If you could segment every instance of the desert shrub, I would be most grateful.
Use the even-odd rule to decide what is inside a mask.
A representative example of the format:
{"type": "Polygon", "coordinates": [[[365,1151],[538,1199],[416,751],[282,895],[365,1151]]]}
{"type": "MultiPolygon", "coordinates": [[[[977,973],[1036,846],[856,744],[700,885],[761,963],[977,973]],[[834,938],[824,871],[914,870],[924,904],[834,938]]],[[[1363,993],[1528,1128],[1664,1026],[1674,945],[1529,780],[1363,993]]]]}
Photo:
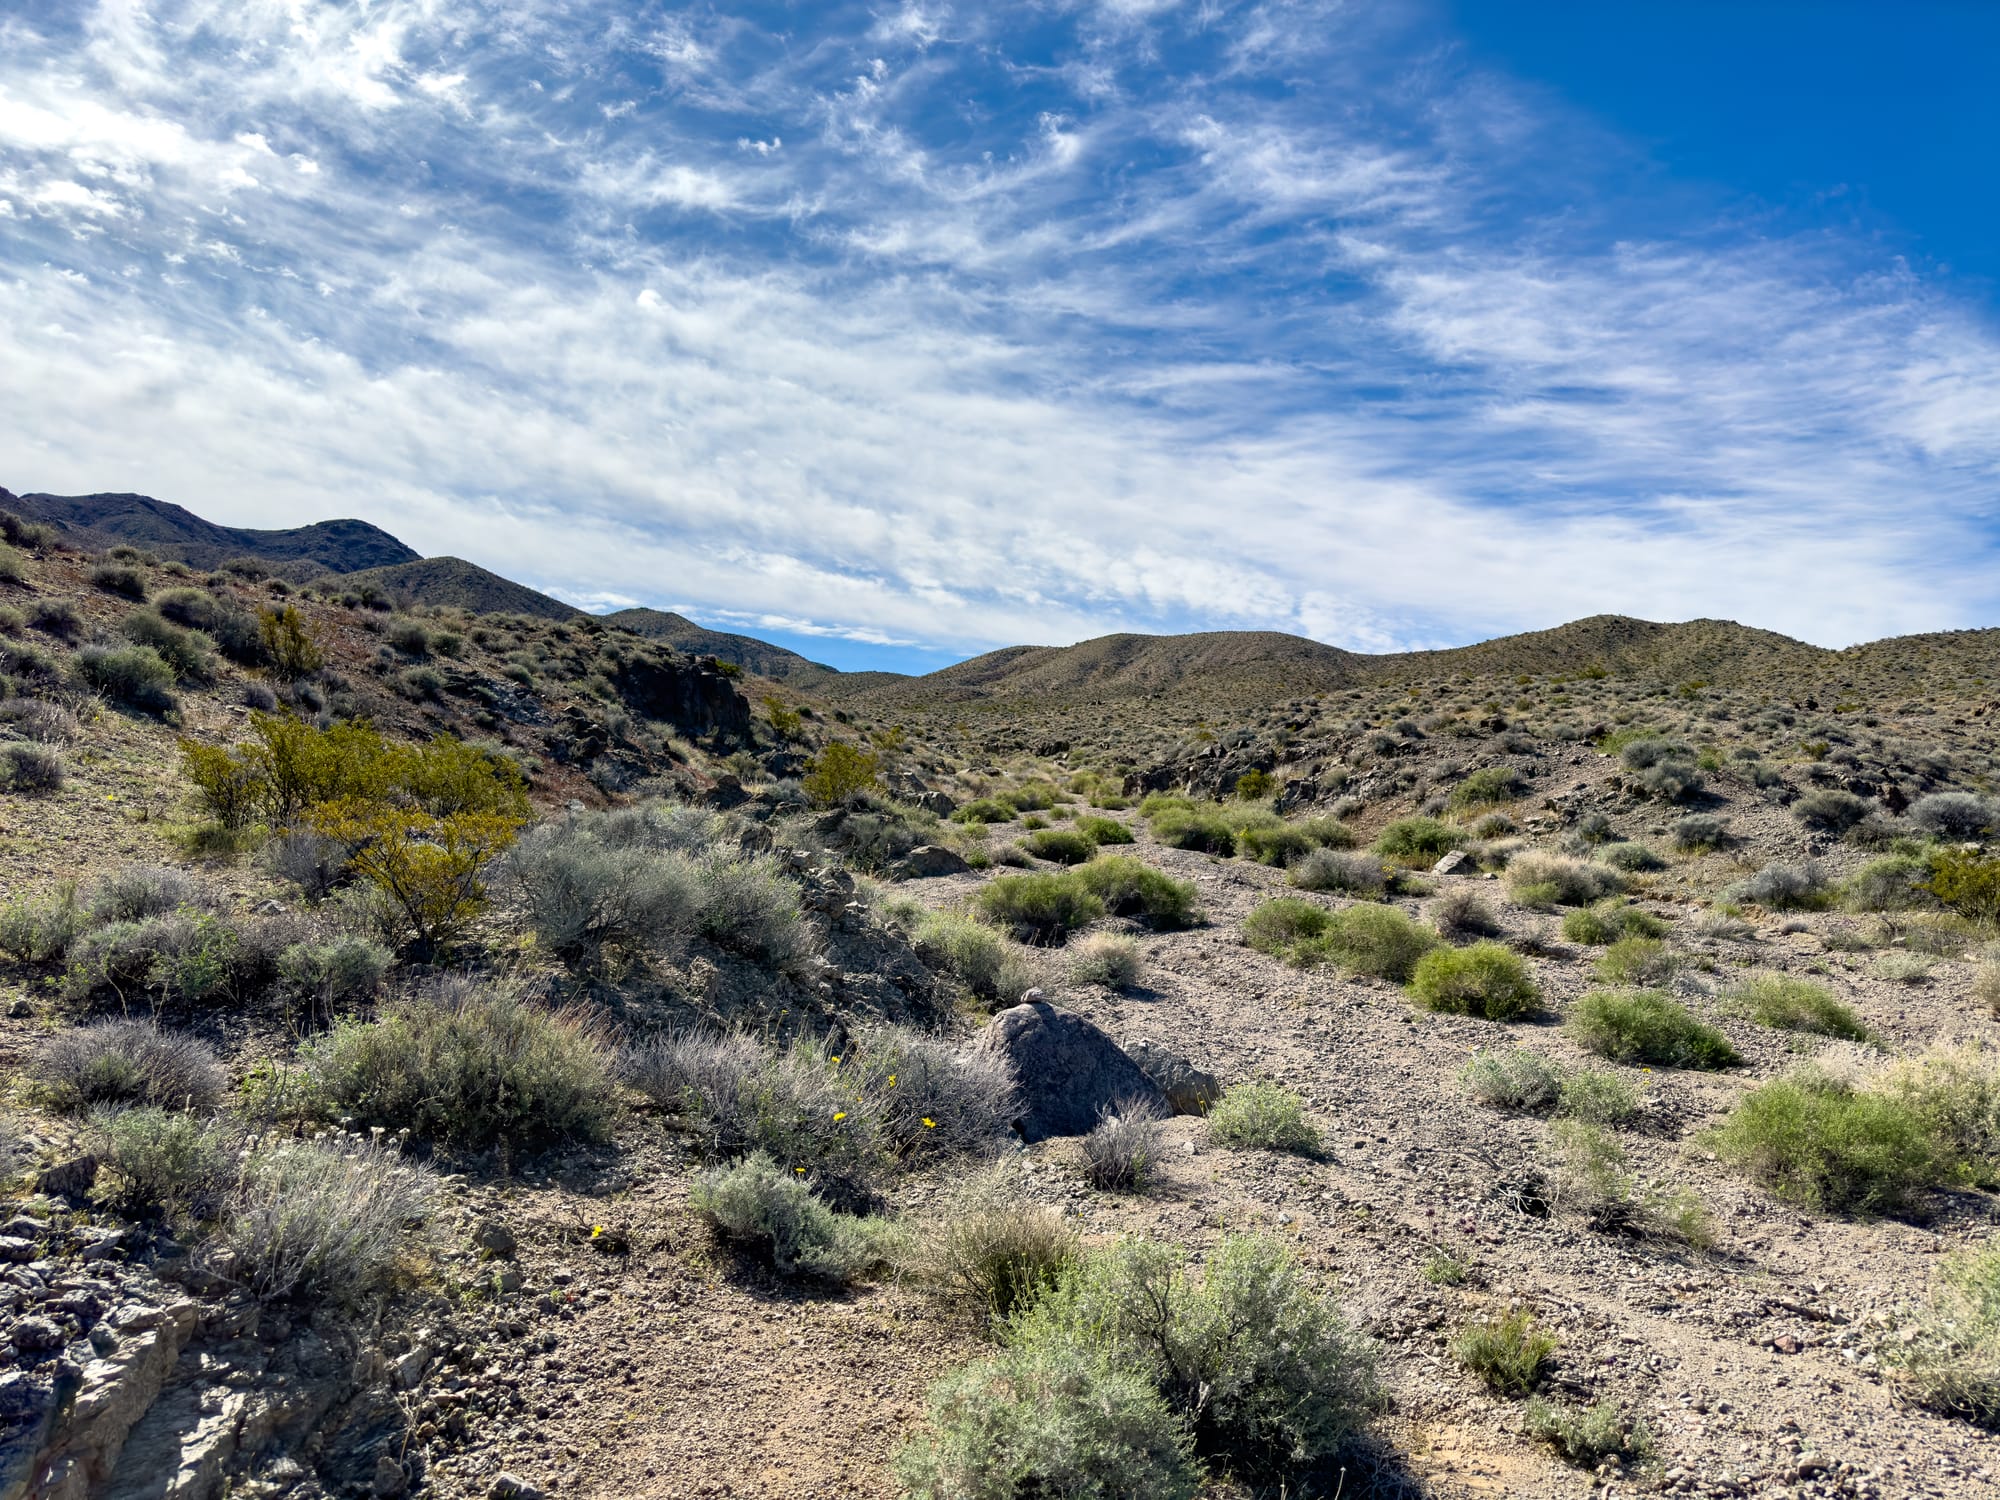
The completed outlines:
{"type": "Polygon", "coordinates": [[[2000,1183],[2000,1054],[1976,1042],[1957,1046],[1935,1045],[1922,1054],[1898,1062],[1876,1082],[1880,1092],[1905,1104],[1921,1121],[1956,1174],[1983,1187],[2000,1183]]]}
{"type": "Polygon", "coordinates": [[[1599,1125],[1613,1125],[1626,1122],[1639,1112],[1641,1101],[1637,1089],[1625,1079],[1607,1070],[1588,1067],[1565,1070],[1556,1107],[1561,1115],[1599,1125]]]}
{"type": "Polygon", "coordinates": [[[1119,990],[1129,988],[1138,982],[1143,970],[1143,961],[1138,943],[1129,936],[1111,933],[1094,933],[1071,945],[1068,954],[1068,971],[1072,982],[1119,990]]]}
{"type": "Polygon", "coordinates": [[[1629,935],[1620,937],[1609,945],[1594,966],[1595,977],[1605,984],[1630,988],[1640,988],[1661,984],[1670,978],[1678,966],[1674,956],[1664,942],[1656,938],[1629,935]]]}
{"type": "Polygon", "coordinates": [[[1288,878],[1293,885],[1305,890],[1340,893],[1371,900],[1380,899],[1386,893],[1390,877],[1379,858],[1373,854],[1320,848],[1309,852],[1290,867],[1288,878]]]}
{"type": "Polygon", "coordinates": [[[207,635],[226,656],[245,665],[263,665],[267,659],[258,620],[255,616],[216,596],[196,589],[181,588],[159,595],[154,606],[160,616],[174,624],[207,635]]]}
{"type": "Polygon", "coordinates": [[[316,637],[301,612],[294,605],[286,604],[274,609],[265,609],[258,615],[258,629],[264,653],[270,661],[272,675],[285,682],[300,682],[320,670],[324,663],[323,653],[316,637]]]}
{"type": "Polygon", "coordinates": [[[152,648],[141,646],[113,647],[89,646],[78,651],[72,667],[82,685],[128,707],[150,713],[165,713],[178,704],[173,692],[175,672],[152,648]]]}
{"type": "Polygon", "coordinates": [[[185,629],[168,621],[151,609],[133,611],[122,621],[121,632],[135,645],[150,648],[171,668],[178,680],[185,682],[206,681],[214,672],[210,653],[213,643],[204,633],[185,629]]]}
{"type": "Polygon", "coordinates": [[[1332,1303],[1311,1289],[1290,1249],[1270,1237],[1226,1236],[1197,1275],[1179,1248],[1129,1238],[1085,1259],[1061,1284],[1012,1320],[1008,1336],[1017,1348],[1073,1348],[1083,1337],[1120,1367],[1144,1375],[1188,1426],[1197,1453],[1252,1481],[1269,1481],[1331,1456],[1357,1432],[1376,1395],[1372,1356],[1332,1303]]]}
{"type": "Polygon", "coordinates": [[[1030,781],[1003,794],[1003,799],[1020,812],[1045,811],[1052,809],[1062,797],[1057,788],[1047,781],[1030,781]]]}
{"type": "Polygon", "coordinates": [[[117,564],[102,564],[91,569],[88,580],[97,588],[143,602],[147,596],[147,585],[143,574],[135,567],[117,564]]]}
{"type": "Polygon", "coordinates": [[[1462,949],[1438,948],[1424,954],[1416,963],[1409,982],[1410,993],[1427,1009],[1500,1021],[1532,1013],[1539,1006],[1540,994],[1523,960],[1502,944],[1482,941],[1462,949]]]}
{"type": "Polygon", "coordinates": [[[896,1251],[893,1230],[882,1221],[840,1213],[819,1197],[810,1181],[779,1166],[768,1154],[757,1152],[731,1167],[712,1169],[698,1180],[689,1202],[725,1239],[759,1249],[780,1273],[843,1282],[859,1280],[890,1265],[896,1251]]]}
{"type": "Polygon", "coordinates": [[[360,1305],[389,1288],[408,1249],[409,1229],[427,1219],[435,1196],[435,1180],[428,1170],[403,1159],[393,1144],[379,1144],[358,1136],[336,1135],[314,1139],[271,1143],[254,1150],[243,1164],[235,1200],[220,1238],[234,1258],[235,1274],[255,1292],[270,1300],[292,1299],[348,1307],[360,1305]]]}
{"type": "Polygon", "coordinates": [[[1077,882],[1102,903],[1107,914],[1137,920],[1153,930],[1172,930],[1194,925],[1200,918],[1195,906],[1196,888],[1192,881],[1176,880],[1133,856],[1112,855],[1099,857],[1075,869],[1073,875],[1077,882]]]}
{"type": "Polygon", "coordinates": [[[1604,846],[1598,851],[1597,858],[1617,870],[1628,873],[1639,873],[1660,870],[1666,862],[1645,845],[1635,842],[1614,842],[1604,846]]]}
{"type": "Polygon", "coordinates": [[[1244,923],[1244,940],[1253,949],[1274,957],[1293,958],[1301,942],[1320,937],[1332,926],[1333,912],[1301,898],[1279,897],[1263,903],[1253,910],[1244,923]]]}
{"type": "Polygon", "coordinates": [[[120,1019],[66,1029],[51,1037],[36,1054],[29,1071],[52,1109],[72,1114],[100,1104],[157,1106],[204,1113],[217,1106],[227,1079],[213,1051],[196,1036],[162,1029],[149,1022],[120,1019]]]}
{"type": "Polygon", "coordinates": [[[1634,772],[1632,778],[1638,787],[1656,800],[1671,803],[1686,802],[1698,796],[1705,787],[1706,779],[1696,763],[1686,759],[1671,758],[1658,761],[1634,772]]]}
{"type": "Polygon", "coordinates": [[[907,1261],[911,1272],[931,1294],[947,1304],[988,1320],[1001,1321],[1059,1282],[1080,1256],[1080,1240],[1059,1211],[1045,1204],[1026,1202],[990,1178],[977,1180],[953,1195],[940,1213],[917,1232],[907,1261]]]}
{"type": "Polygon", "coordinates": [[[1824,788],[1808,792],[1797,799],[1792,808],[1794,816],[1809,828],[1838,835],[1843,834],[1861,822],[1871,810],[1871,804],[1865,799],[1852,793],[1836,789],[1824,788]]]}
{"type": "Polygon", "coordinates": [[[1553,1405],[1539,1396],[1530,1398],[1523,1415],[1529,1434],[1555,1451],[1566,1462],[1579,1468],[1595,1469],[1609,1459],[1638,1463],[1652,1455],[1655,1443],[1643,1421],[1630,1417],[1612,1401],[1599,1401],[1583,1409],[1553,1405]]]}
{"type": "MultiPolygon", "coordinates": [[[[1975,966],[1972,981],[1972,991],[1974,999],[1986,1007],[1990,1014],[2000,1018],[2000,962],[1989,956],[1975,966]]],[[[4,914],[0,914],[0,947],[5,947],[4,936],[4,914]]]]}
{"type": "Polygon", "coordinates": [[[1903,1316],[1897,1335],[1882,1342],[1878,1355],[1911,1399],[1928,1408],[1991,1428],[2000,1426],[2000,1243],[1990,1243],[1984,1250],[1956,1252],[1942,1262],[1925,1305],[1903,1316]]]}
{"type": "Polygon", "coordinates": [[[1721,818],[1711,814],[1689,814],[1677,820],[1672,829],[1672,840],[1676,849],[1686,852],[1692,852],[1720,848],[1729,838],[1726,822],[1721,818]]]}
{"type": "Polygon", "coordinates": [[[924,962],[957,978],[976,997],[991,1004],[1011,1004],[1036,983],[1036,971],[1029,956],[1009,940],[982,923],[956,913],[927,911],[918,921],[911,935],[912,945],[924,962]]]}
{"type": "Polygon", "coordinates": [[[1620,900],[1612,899],[1587,908],[1577,908],[1565,913],[1560,929],[1566,940],[1589,945],[1609,945],[1625,937],[1660,938],[1667,932],[1666,924],[1642,909],[1620,900]]]}
{"type": "Polygon", "coordinates": [[[1304,938],[1294,950],[1295,960],[1307,964],[1333,960],[1346,970],[1400,983],[1408,981],[1420,959],[1437,947],[1437,936],[1394,907],[1367,904],[1352,906],[1334,915],[1321,935],[1304,938]]]}
{"type": "Polygon", "coordinates": [[[1454,940],[1470,937],[1496,937],[1504,930],[1491,909],[1476,892],[1462,888],[1449,891],[1433,903],[1428,914],[1433,925],[1442,936],[1454,940]]]}
{"type": "Polygon", "coordinates": [[[1527,906],[1586,906],[1621,891],[1624,883],[1619,873],[1602,865],[1531,849],[1511,861],[1505,874],[1509,889],[1516,900],[1527,906]]]}
{"type": "Polygon", "coordinates": [[[1375,853],[1402,863],[1412,863],[1433,861],[1464,843],[1464,836],[1459,829],[1433,818],[1420,816],[1396,820],[1387,825],[1378,836],[1373,846],[1375,853]]]}
{"type": "Polygon", "coordinates": [[[1599,991],[1588,993],[1573,1006],[1566,1026],[1580,1045],[1614,1061],[1700,1069],[1718,1069],[1736,1065],[1742,1060],[1720,1031],[1706,1025],[1668,997],[1658,991],[1599,991]]]}
{"type": "Polygon", "coordinates": [[[1076,831],[1089,839],[1098,846],[1131,844],[1135,842],[1135,836],[1125,824],[1115,819],[1096,816],[1084,816],[1077,819],[1075,825],[1076,831]]]}
{"type": "Polygon", "coordinates": [[[170,913],[182,908],[205,905],[207,898],[199,883],[186,872],[169,866],[136,865],[124,867],[101,878],[92,890],[88,902],[90,917],[97,923],[133,922],[170,913]]]}
{"type": "Polygon", "coordinates": [[[881,767],[880,756],[843,741],[831,741],[808,762],[801,784],[808,797],[816,804],[825,807],[837,805],[853,794],[868,790],[877,784],[881,767]]]}
{"type": "Polygon", "coordinates": [[[1989,927],[2000,922],[2000,860],[1959,850],[1943,849],[1932,852],[1929,862],[1929,875],[1922,888],[1947,907],[1968,919],[1989,927]]]}
{"type": "Polygon", "coordinates": [[[1073,830],[1047,829],[1030,834],[1023,842],[1023,847],[1037,858],[1064,865],[1078,865],[1090,860],[1096,853],[1096,844],[1085,834],[1073,830]]]}
{"type": "Polygon", "coordinates": [[[311,998],[320,1008],[329,1012],[336,1006],[349,1004],[374,994],[395,958],[387,948],[357,934],[341,934],[323,942],[301,942],[284,946],[277,959],[277,972],[283,983],[297,994],[311,998]]]}
{"type": "Polygon", "coordinates": [[[1529,1311],[1519,1308],[1500,1317],[1468,1325],[1450,1341],[1450,1353],[1497,1394],[1517,1396],[1531,1392],[1542,1380],[1557,1346],[1556,1338],[1541,1328],[1529,1311]]]}
{"type": "Polygon", "coordinates": [[[1712,1242],[1713,1234],[1709,1216],[1697,1196],[1688,1191],[1641,1187],[1627,1169],[1625,1148],[1594,1122],[1568,1117],[1552,1126],[1548,1136],[1549,1184],[1555,1205],[1582,1218],[1595,1231],[1678,1238],[1700,1247],[1712,1242]]]}
{"type": "Polygon", "coordinates": [[[477,1147],[503,1140],[519,1144],[605,1139],[616,1107],[611,1050],[598,1028],[577,1009],[548,1010],[507,987],[466,978],[443,981],[419,996],[398,1000],[373,1021],[345,1021],[301,1050],[306,1096],[318,1110],[457,1146],[477,1147]]]}
{"type": "Polygon", "coordinates": [[[954,821],[969,824],[990,824],[1011,822],[1017,815],[1016,810],[1010,805],[993,798],[979,798],[965,804],[953,811],[950,815],[954,821]]]}
{"type": "Polygon", "coordinates": [[[676,850],[659,851],[636,844],[613,844],[600,837],[596,822],[586,816],[541,824],[522,835],[499,861],[498,876],[505,888],[517,896],[539,944],[573,967],[588,967],[608,951],[641,951],[667,936],[690,934],[697,929],[703,893],[696,864],[676,850]]]}
{"type": "Polygon", "coordinates": [[[1075,872],[1059,874],[1024,874],[998,877],[981,890],[978,906],[983,917],[1021,941],[1039,946],[1060,946],[1073,933],[1104,916],[1104,904],[1075,872]]]}
{"type": "Polygon", "coordinates": [[[1208,1112],[1211,1139],[1224,1145],[1310,1155],[1320,1148],[1320,1132],[1305,1118],[1303,1100],[1295,1093],[1273,1082],[1253,1081],[1229,1085],[1208,1112]]]}
{"type": "Polygon", "coordinates": [[[72,642],[82,635],[85,626],[82,616],[69,601],[60,599],[43,599],[31,606],[26,616],[30,627],[59,640],[72,642]]]}
{"type": "Polygon", "coordinates": [[[293,828],[277,833],[265,843],[259,853],[260,863],[273,874],[297,887],[308,901],[317,902],[337,888],[345,878],[351,850],[346,843],[304,828],[293,828]]]}
{"type": "Polygon", "coordinates": [[[1561,1092],[1562,1074],[1558,1068],[1537,1054],[1522,1048],[1505,1052],[1477,1051],[1460,1072],[1460,1083],[1475,1101],[1489,1108],[1538,1114],[1554,1108],[1561,1092]]]}
{"type": "Polygon", "coordinates": [[[1302,858],[1316,848],[1314,841],[1303,829],[1291,824],[1245,828],[1240,835],[1239,851],[1243,856],[1256,862],[1276,867],[1285,867],[1302,858]]]}
{"type": "Polygon", "coordinates": [[[185,1208],[214,1195],[226,1181],[234,1164],[234,1143],[227,1127],[180,1110],[141,1106],[130,1108],[100,1108],[91,1116],[93,1150],[117,1175],[120,1184],[112,1200],[127,1211],[185,1208]]]}
{"type": "Polygon", "coordinates": [[[64,781],[64,769],[62,759],[54,749],[42,744],[16,743],[0,748],[0,784],[10,791],[27,792],[48,792],[60,789],[64,781]]]}
{"type": "Polygon", "coordinates": [[[463,812],[440,816],[391,804],[350,798],[309,809],[308,826],[318,835],[350,846],[350,867],[373,887],[405,939],[420,957],[434,956],[458,941],[485,906],[484,867],[512,843],[519,825],[516,818],[501,813],[463,812]]]}
{"type": "Polygon", "coordinates": [[[405,655],[417,659],[425,659],[431,655],[432,647],[430,632],[421,622],[407,617],[396,616],[383,627],[383,637],[390,646],[405,655]]]}
{"type": "Polygon", "coordinates": [[[1841,892],[1843,904],[1857,912],[1888,912],[1935,908],[1939,904],[1927,888],[1931,868],[1925,859],[1912,855],[1892,854],[1871,861],[1849,878],[1841,892]]]}
{"type": "Polygon", "coordinates": [[[1731,894],[1738,899],[1774,911],[1807,910],[1818,909],[1828,904],[1831,898],[1830,881],[1823,869],[1816,862],[1808,861],[1801,865],[1772,864],[1732,889],[1731,894]]]}
{"type": "Polygon", "coordinates": [[[1713,1150],[1784,1200],[1838,1212],[1876,1213],[1904,1207],[1923,1187],[1944,1179],[1951,1170],[1918,1112],[1903,1100],[1859,1088],[1812,1069],[1767,1083],[1746,1095],[1708,1138],[1713,1150]]]}
{"type": "Polygon", "coordinates": [[[140,991],[152,991],[164,998],[194,1004],[214,1003],[230,997],[247,965],[240,930],[228,920],[210,912],[182,909],[137,921],[112,921],[84,933],[70,945],[63,983],[66,997],[79,1002],[109,992],[126,1001],[140,991]]]}
{"type": "Polygon", "coordinates": [[[926,1428],[902,1449],[895,1463],[907,1500],[1023,1500],[1027,1497],[1157,1497],[1161,1500],[1193,1500],[1201,1485],[1184,1428],[1145,1375],[1117,1367],[1101,1354],[1054,1342],[1011,1348],[947,1375],[932,1386],[927,1399],[926,1428]]]}
{"type": "Polygon", "coordinates": [[[1122,1101],[1113,1111],[1103,1114],[1094,1128],[1084,1138],[1081,1145],[1086,1182],[1099,1190],[1142,1191],[1147,1186],[1148,1178],[1162,1151],[1162,1114],[1156,1106],[1146,1101],[1122,1101]]]}
{"type": "Polygon", "coordinates": [[[1237,834],[1222,813],[1204,808],[1168,807],[1149,817],[1149,826],[1155,838],[1170,847],[1228,857],[1236,852],[1237,834]]]}
{"type": "Polygon", "coordinates": [[[396,690],[403,696],[414,701],[435,700],[442,694],[447,682],[442,674],[434,668],[421,665],[409,668],[397,674],[394,680],[396,690]]]}
{"type": "Polygon", "coordinates": [[[19,897],[0,908],[0,950],[21,961],[39,963],[58,961],[65,957],[69,948],[90,922],[84,904],[79,900],[74,881],[65,881],[42,895],[19,897]]]}
{"type": "Polygon", "coordinates": [[[1461,808],[1484,806],[1515,800],[1526,791],[1526,780],[1516,768],[1502,765],[1486,767],[1471,773],[1454,788],[1450,798],[1452,805],[1461,808]]]}
{"type": "Polygon", "coordinates": [[[1906,821],[1919,833],[1930,837],[1961,840],[1974,838],[1992,829],[1996,821],[1996,812],[1992,803],[1974,794],[1961,792],[1940,792],[1924,796],[1911,805],[1905,814],[1906,821]]]}
{"type": "Polygon", "coordinates": [[[1735,999],[1757,1023],[1771,1028],[1862,1041],[1869,1037],[1866,1029],[1848,1006],[1843,1005],[1822,985],[1782,975],[1766,974],[1747,980],[1735,993],[1735,999]]]}
{"type": "Polygon", "coordinates": [[[1004,1063],[981,1052],[961,1057],[950,1043],[903,1028],[875,1027],[861,1030],[849,1044],[845,1064],[838,1062],[852,1097],[876,1116],[884,1145],[900,1162],[991,1155],[1009,1139],[1014,1102],[1014,1079],[1004,1063]]]}

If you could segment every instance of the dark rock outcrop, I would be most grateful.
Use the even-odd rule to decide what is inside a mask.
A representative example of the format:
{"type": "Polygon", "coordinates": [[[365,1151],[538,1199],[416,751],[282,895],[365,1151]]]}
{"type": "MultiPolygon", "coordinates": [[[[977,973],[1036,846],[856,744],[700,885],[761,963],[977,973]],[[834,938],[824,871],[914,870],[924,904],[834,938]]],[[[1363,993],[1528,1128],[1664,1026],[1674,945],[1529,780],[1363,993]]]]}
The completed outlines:
{"type": "Polygon", "coordinates": [[[1014,1123],[1023,1140],[1032,1143],[1052,1136],[1088,1134],[1103,1115],[1135,1103],[1150,1104],[1164,1114],[1171,1111],[1171,1104],[1155,1083],[1107,1034],[1086,1019],[1037,999],[1000,1011],[974,1044],[976,1051],[999,1057],[1009,1065],[1016,1081],[1019,1112],[1014,1123]]]}
{"type": "Polygon", "coordinates": [[[615,681],[622,698],[637,712],[650,719],[671,723],[690,736],[719,736],[735,740],[749,735],[752,714],[748,703],[714,657],[695,658],[675,653],[629,657],[618,669],[615,681]]]}

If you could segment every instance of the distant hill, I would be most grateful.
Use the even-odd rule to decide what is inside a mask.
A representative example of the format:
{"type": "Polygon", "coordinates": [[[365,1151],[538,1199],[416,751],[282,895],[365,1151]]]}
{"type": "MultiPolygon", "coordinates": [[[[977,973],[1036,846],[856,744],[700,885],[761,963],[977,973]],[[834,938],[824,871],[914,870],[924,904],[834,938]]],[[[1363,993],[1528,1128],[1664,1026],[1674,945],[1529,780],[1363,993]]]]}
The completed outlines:
{"type": "Polygon", "coordinates": [[[1385,677],[1426,677],[1449,671],[1478,676],[1495,674],[1570,675],[1600,670],[1610,675],[1668,682],[1737,682],[1773,668],[1804,670],[1833,657],[1835,653],[1775,633],[1720,620],[1702,619],[1676,623],[1658,623],[1620,616],[1599,614],[1543,631],[1506,636],[1464,647],[1362,658],[1379,664],[1385,677]]]}
{"type": "Polygon", "coordinates": [[[676,613],[645,608],[630,608],[601,616],[605,624],[664,642],[693,655],[710,655],[741,666],[748,672],[810,691],[843,676],[837,669],[810,660],[790,650],[748,636],[704,628],[676,613]]]}
{"type": "Polygon", "coordinates": [[[584,611],[462,559],[447,556],[414,560],[322,580],[327,587],[340,591],[373,589],[396,602],[460,608],[475,613],[508,613],[548,619],[570,619],[584,611]]]}
{"type": "Polygon", "coordinates": [[[67,544],[96,551],[124,543],[207,570],[229,559],[250,556],[296,576],[325,572],[347,573],[417,560],[421,555],[382,529],[361,520],[339,519],[279,531],[224,527],[207,521],[180,506],[138,494],[97,494],[67,497],[36,493],[17,495],[0,488],[0,505],[29,519],[52,524],[67,544]]]}

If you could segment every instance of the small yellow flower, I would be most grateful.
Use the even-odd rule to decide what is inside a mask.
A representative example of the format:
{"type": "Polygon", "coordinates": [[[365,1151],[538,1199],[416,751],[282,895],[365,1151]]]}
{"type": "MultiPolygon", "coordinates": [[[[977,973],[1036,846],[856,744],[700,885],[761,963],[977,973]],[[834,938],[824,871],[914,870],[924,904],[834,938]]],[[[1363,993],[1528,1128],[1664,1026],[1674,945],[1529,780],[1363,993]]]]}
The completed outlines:
{"type": "Polygon", "coordinates": [[[831,1062],[838,1065],[842,1060],[839,1055],[833,1055],[830,1059],[831,1062]]]}
{"type": "Polygon", "coordinates": [[[897,1081],[897,1074],[891,1073],[887,1079],[887,1085],[891,1087],[895,1086],[897,1081]]]}
{"type": "Polygon", "coordinates": [[[924,1117],[922,1121],[923,1125],[927,1128],[935,1128],[935,1123],[930,1117],[924,1117]]]}
{"type": "Polygon", "coordinates": [[[832,1117],[835,1122],[843,1120],[847,1117],[847,1112],[843,1111],[836,1111],[832,1117]]]}

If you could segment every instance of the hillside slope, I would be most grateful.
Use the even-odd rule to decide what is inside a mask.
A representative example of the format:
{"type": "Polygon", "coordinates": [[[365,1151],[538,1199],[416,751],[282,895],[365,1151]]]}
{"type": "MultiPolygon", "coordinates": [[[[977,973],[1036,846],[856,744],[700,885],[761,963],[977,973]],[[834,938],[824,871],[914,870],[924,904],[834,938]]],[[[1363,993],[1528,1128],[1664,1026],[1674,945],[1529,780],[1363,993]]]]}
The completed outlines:
{"type": "Polygon", "coordinates": [[[357,519],[337,519],[289,529],[269,530],[226,527],[210,522],[179,506],[139,494],[105,493],[80,496],[16,495],[0,488],[0,507],[54,526],[68,545],[97,551],[125,543],[201,568],[212,568],[231,558],[250,556],[272,565],[308,564],[311,572],[347,573],[416,560],[421,555],[381,528],[357,519]]]}
{"type": "Polygon", "coordinates": [[[585,612],[463,559],[448,556],[420,559],[347,574],[329,582],[346,591],[372,590],[389,599],[437,608],[455,608],[477,613],[501,613],[564,621],[585,612]]]}
{"type": "Polygon", "coordinates": [[[606,625],[666,643],[692,655],[711,655],[740,666],[750,673],[808,689],[816,688],[843,676],[837,669],[810,660],[797,653],[752,637],[705,628],[676,613],[641,607],[617,611],[601,617],[606,625]]]}

